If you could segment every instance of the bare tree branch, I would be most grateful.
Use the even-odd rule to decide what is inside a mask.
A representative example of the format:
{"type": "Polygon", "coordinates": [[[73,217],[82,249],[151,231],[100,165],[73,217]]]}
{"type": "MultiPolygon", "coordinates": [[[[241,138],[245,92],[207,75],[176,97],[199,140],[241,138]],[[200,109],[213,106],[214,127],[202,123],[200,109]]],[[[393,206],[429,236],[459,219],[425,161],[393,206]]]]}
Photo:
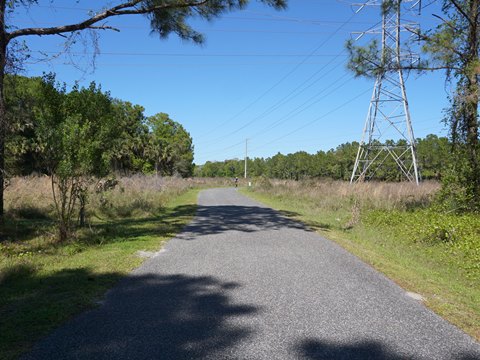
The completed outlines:
{"type": "MultiPolygon", "coordinates": [[[[447,70],[461,70],[461,68],[449,66],[417,66],[411,65],[413,66],[401,66],[402,71],[403,70],[409,70],[424,71],[428,71],[447,70]]],[[[398,67],[393,67],[397,70],[398,70],[398,67]]]]}
{"type": "Polygon", "coordinates": [[[474,22],[471,18],[461,7],[456,0],[449,0],[454,6],[461,15],[465,17],[465,19],[469,22],[472,27],[475,27],[475,23],[474,22]]]}
{"type": "Polygon", "coordinates": [[[188,1],[184,1],[173,4],[164,4],[155,6],[135,8],[136,5],[140,4],[143,0],[133,0],[118,5],[103,11],[79,23],[61,26],[44,28],[31,28],[19,29],[7,34],[6,35],[8,41],[19,36],[34,35],[48,35],[59,34],[87,29],[88,28],[97,28],[92,26],[100,21],[101,21],[111,17],[123,15],[146,14],[158,10],[163,10],[179,8],[198,7],[206,4],[208,0],[188,1]]]}
{"type": "Polygon", "coordinates": [[[101,26],[90,26],[89,29],[98,30],[110,30],[118,32],[120,32],[120,29],[110,26],[103,25],[101,26]]]}
{"type": "Polygon", "coordinates": [[[437,18],[441,20],[444,24],[451,28],[453,31],[457,32],[460,30],[455,27],[449,22],[440,16],[436,14],[432,14],[432,16],[437,18]]]}

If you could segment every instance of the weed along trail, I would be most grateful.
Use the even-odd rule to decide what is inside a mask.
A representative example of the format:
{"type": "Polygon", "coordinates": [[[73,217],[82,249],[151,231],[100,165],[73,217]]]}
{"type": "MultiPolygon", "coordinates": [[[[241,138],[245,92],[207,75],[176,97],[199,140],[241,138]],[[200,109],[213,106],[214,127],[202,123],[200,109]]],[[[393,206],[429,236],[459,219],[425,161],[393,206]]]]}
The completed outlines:
{"type": "Polygon", "coordinates": [[[213,189],[200,192],[197,216],[184,231],[109,292],[98,307],[77,317],[37,344],[26,359],[269,359],[480,359],[480,345],[462,332],[427,309],[423,304],[391,281],[341,248],[299,224],[241,195],[234,189],[213,189]]]}

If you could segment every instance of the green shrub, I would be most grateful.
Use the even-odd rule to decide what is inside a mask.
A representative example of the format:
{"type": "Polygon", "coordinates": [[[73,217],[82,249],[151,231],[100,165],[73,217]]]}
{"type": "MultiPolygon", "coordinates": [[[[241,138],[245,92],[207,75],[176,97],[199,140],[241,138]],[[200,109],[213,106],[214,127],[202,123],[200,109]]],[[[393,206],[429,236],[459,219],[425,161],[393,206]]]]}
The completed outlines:
{"type": "Polygon", "coordinates": [[[427,209],[410,212],[374,210],[369,212],[364,216],[363,221],[367,226],[380,227],[385,231],[412,243],[424,244],[422,246],[433,246],[442,247],[445,255],[445,260],[454,263],[460,268],[464,269],[469,277],[480,278],[480,216],[474,213],[466,214],[460,214],[440,212],[436,209],[427,209]]]}

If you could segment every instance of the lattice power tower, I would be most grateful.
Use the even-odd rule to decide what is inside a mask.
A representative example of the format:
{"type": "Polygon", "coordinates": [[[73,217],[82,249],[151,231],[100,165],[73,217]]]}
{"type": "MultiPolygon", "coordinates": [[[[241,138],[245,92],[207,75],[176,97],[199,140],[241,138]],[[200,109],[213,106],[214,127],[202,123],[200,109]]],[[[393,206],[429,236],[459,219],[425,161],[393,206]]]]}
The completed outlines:
{"type": "Polygon", "coordinates": [[[381,167],[393,159],[400,172],[402,178],[418,184],[419,180],[419,171],[417,165],[415,140],[409,110],[402,67],[414,66],[419,57],[407,49],[402,48],[400,37],[401,33],[408,33],[412,35],[418,27],[418,23],[406,21],[401,18],[401,11],[413,14],[419,12],[421,8],[421,2],[417,0],[369,0],[362,4],[357,4],[357,12],[368,6],[379,6],[382,10],[382,23],[381,28],[367,30],[359,35],[356,40],[366,34],[381,34],[382,39],[381,48],[381,57],[361,141],[359,147],[351,178],[351,183],[363,181],[373,178],[381,167]],[[394,138],[394,142],[386,140],[394,138]]]}

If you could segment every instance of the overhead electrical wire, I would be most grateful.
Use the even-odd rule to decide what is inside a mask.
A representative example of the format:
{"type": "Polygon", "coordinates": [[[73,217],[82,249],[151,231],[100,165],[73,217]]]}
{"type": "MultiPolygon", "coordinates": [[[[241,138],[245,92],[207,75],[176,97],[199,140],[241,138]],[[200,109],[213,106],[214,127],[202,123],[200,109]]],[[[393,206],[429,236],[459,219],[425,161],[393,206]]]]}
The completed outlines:
{"type": "MultiPolygon", "coordinates": [[[[293,132],[292,133],[296,132],[300,130],[329,115],[333,112],[335,112],[347,105],[358,98],[358,97],[362,96],[365,92],[364,92],[359,95],[343,104],[332,111],[325,114],[320,117],[315,119],[315,120],[310,122],[306,125],[298,129],[293,132]]],[[[224,148],[215,151],[211,151],[206,153],[202,153],[202,155],[206,155],[210,154],[223,152],[230,149],[245,143],[243,139],[239,142],[224,148]]],[[[249,137],[250,140],[256,138],[263,133],[265,133],[265,131],[257,133],[253,136],[249,137]]],[[[331,92],[327,95],[327,96],[334,92],[343,86],[345,85],[343,83],[342,85],[336,88],[331,92]]],[[[275,140],[276,141],[283,138],[284,136],[281,137],[275,140]]],[[[254,148],[251,150],[255,150],[258,148],[254,148]]],[[[267,145],[271,143],[268,143],[264,145],[267,145]]],[[[298,113],[305,111],[303,110],[298,113]]]]}
{"type": "MultiPolygon", "coordinates": [[[[261,114],[239,128],[221,138],[230,136],[240,131],[250,125],[255,121],[259,119],[268,115],[286,102],[291,100],[307,89],[312,86],[322,78],[326,76],[326,74],[309,85],[302,90],[298,93],[296,95],[292,96],[299,89],[300,89],[320,72],[324,70],[328,64],[326,66],[316,72],[286,96],[281,99],[276,103],[266,110],[261,114]]],[[[347,21],[342,23],[340,27],[324,41],[309,55],[313,54],[321,47],[327,42],[344,26],[356,15],[354,13],[347,21]]],[[[219,151],[224,151],[239,145],[243,143],[243,141],[228,147],[219,151]]],[[[281,82],[298,68],[299,67],[294,68],[294,69],[281,79],[281,82]]],[[[302,106],[309,102],[313,98],[311,98],[304,103],[299,107],[297,107],[294,111],[298,110],[302,106]]],[[[331,62],[343,54],[343,52],[337,55],[331,62]]],[[[265,95],[265,93],[258,98],[253,102],[256,102],[265,95]]],[[[273,87],[268,89],[267,93],[274,87],[279,83],[275,83],[273,87]]],[[[333,90],[332,93],[342,86],[333,90]]],[[[253,103],[246,107],[249,108],[253,103]]],[[[346,76],[342,76],[341,79],[342,79],[346,76]]],[[[242,112],[246,110],[245,107],[242,112]]],[[[293,113],[290,111],[289,115],[293,113]]],[[[309,107],[313,105],[312,103],[309,107]]],[[[307,109],[301,110],[303,111],[307,109]]],[[[227,122],[222,124],[226,124],[227,122]]]]}
{"type": "Polygon", "coordinates": [[[314,105],[321,101],[325,98],[336,92],[347,84],[355,77],[347,73],[340,78],[336,81],[329,85],[329,87],[337,83],[338,81],[343,79],[348,76],[347,81],[343,82],[321,98],[309,104],[308,103],[315,99],[316,99],[328,89],[328,87],[322,90],[310,98],[299,106],[283,117],[277,120],[273,123],[268,125],[265,129],[260,131],[254,135],[257,136],[266,132],[267,131],[277,127],[294,116],[296,116],[310,108],[314,105]]]}
{"type": "Polygon", "coordinates": [[[245,144],[245,140],[243,138],[242,140],[236,143],[226,147],[219,150],[205,152],[201,153],[204,155],[213,154],[226,151],[238,146],[241,145],[245,144]]]}
{"type": "MultiPolygon", "coordinates": [[[[258,15],[270,16],[270,18],[266,18],[238,16],[225,15],[221,18],[238,20],[259,21],[281,21],[286,22],[305,23],[317,25],[334,24],[338,24],[343,22],[339,21],[331,20],[307,19],[289,17],[276,16],[268,14],[256,13],[258,15]]],[[[72,7],[62,6],[37,5],[37,7],[54,10],[63,10],[84,11],[91,12],[95,15],[95,10],[91,8],[72,7]]],[[[362,21],[352,22],[350,23],[360,24],[364,24],[369,22],[362,21]]],[[[96,11],[99,12],[104,11],[101,9],[96,11]]],[[[251,12],[249,13],[256,14],[251,12]]]]}
{"type": "MultiPolygon", "coordinates": [[[[314,85],[330,73],[336,69],[332,69],[329,71],[309,85],[302,89],[300,92],[289,98],[288,97],[282,98],[282,104],[287,102],[291,100],[299,95],[314,85]]],[[[339,78],[334,81],[330,85],[323,89],[319,92],[301,105],[299,107],[295,108],[293,112],[297,110],[310,101],[320,95],[331,86],[333,85],[344,78],[350,74],[346,73],[339,78]]],[[[277,123],[278,120],[271,124],[267,125],[268,129],[269,128],[277,123]]],[[[289,116],[292,112],[292,111],[286,115],[289,116]]],[[[269,113],[265,115],[268,115],[272,112],[269,112],[269,113]]],[[[330,93],[326,95],[326,96],[330,95],[330,93]]],[[[274,109],[275,111],[278,107],[274,109]]],[[[262,115],[266,113],[264,111],[264,113],[262,115]]],[[[311,78],[307,79],[310,80],[311,78]]]]}
{"type": "Polygon", "coordinates": [[[218,125],[213,129],[211,129],[203,134],[199,135],[200,139],[203,136],[221,128],[232,121],[240,116],[266,96],[269,93],[278,86],[295,72],[311,57],[321,48],[329,41],[346,25],[354,18],[356,14],[354,14],[348,19],[340,24],[341,25],[323,41],[312,51],[298,64],[286,74],[282,77],[270,87],[259,96],[238,112],[234,115],[222,123],[218,125]]]}
{"type": "MultiPolygon", "coordinates": [[[[189,57],[303,57],[307,56],[312,57],[332,57],[335,59],[343,55],[347,55],[343,53],[339,54],[313,54],[315,55],[305,54],[271,53],[272,54],[250,53],[227,53],[223,54],[219,53],[203,53],[199,54],[189,53],[154,53],[132,52],[99,52],[98,55],[119,56],[146,56],[189,57]]],[[[74,55],[94,55],[94,52],[69,52],[69,54],[74,55]]],[[[44,54],[57,54],[58,52],[53,51],[31,50],[33,52],[44,54]]]]}
{"type": "MultiPolygon", "coordinates": [[[[342,53],[338,54],[329,62],[325,66],[318,70],[307,79],[298,86],[289,94],[278,101],[272,106],[266,110],[261,114],[253,119],[243,126],[232,132],[226,135],[227,137],[239,132],[254,122],[268,115],[278,108],[299,95],[315,84],[335,69],[332,69],[303,89],[295,95],[291,96],[293,94],[304,85],[313,78],[319,73],[323,71],[326,67],[332,63],[339,57],[345,54],[345,50],[342,53]]],[[[338,79],[337,81],[344,79],[345,75],[338,79]]],[[[322,90],[318,95],[324,92],[324,90],[322,90]]],[[[350,78],[347,82],[351,80],[350,78]]],[[[308,99],[311,100],[312,98],[308,99]]]]}
{"type": "MultiPolygon", "coordinates": [[[[240,17],[237,19],[248,20],[258,20],[262,21],[266,20],[277,21],[290,21],[315,24],[318,25],[330,23],[331,24],[341,23],[341,26],[315,49],[310,53],[298,64],[294,68],[267,90],[240,112],[228,121],[229,122],[240,115],[245,111],[256,103],[272,90],[286,79],[310,58],[319,55],[315,55],[315,52],[327,42],[350,21],[354,16],[353,14],[352,17],[345,22],[325,21],[320,22],[316,20],[299,19],[283,17],[274,17],[271,19],[264,19],[240,17]]],[[[279,140],[299,131],[304,128],[325,117],[345,106],[365,93],[363,93],[358,96],[348,101],[340,106],[291,132],[264,145],[266,145],[279,140]]],[[[277,109],[282,102],[277,102],[254,119],[257,120],[262,117],[266,116],[277,109]]],[[[280,55],[249,54],[235,55],[222,55],[214,54],[205,56],[249,56],[253,57],[278,56],[280,55]]],[[[282,99],[284,100],[288,99],[290,100],[299,95],[290,96],[293,94],[314,76],[312,76],[305,82],[292,91],[292,92],[282,99]]],[[[185,54],[181,55],[177,54],[158,54],[158,56],[196,56],[191,54],[185,54]]],[[[92,9],[72,8],[62,7],[55,7],[58,9],[84,10],[89,11],[92,9]]],[[[232,133],[235,133],[245,128],[253,122],[249,122],[232,133]]],[[[309,102],[313,98],[311,98],[298,107],[292,111],[294,112],[309,102]]],[[[122,56],[135,55],[135,54],[118,53],[114,55],[122,56]]],[[[232,148],[244,142],[242,141],[237,144],[232,145],[227,148],[232,148]]],[[[290,54],[281,56],[301,56],[303,55],[290,54]]],[[[152,56],[156,56],[153,54],[140,54],[138,55],[152,56]]],[[[235,19],[236,17],[229,16],[228,18],[235,19]]],[[[277,121],[277,126],[282,123],[277,121]]],[[[314,84],[310,84],[307,88],[312,86],[314,84]]],[[[301,92],[306,91],[305,87],[301,92]]],[[[50,6],[46,6],[44,7],[53,8],[50,6]]],[[[309,107],[313,105],[314,104],[310,104],[309,107]]]]}
{"type": "Polygon", "coordinates": [[[311,121],[295,129],[294,130],[271,141],[261,145],[258,147],[251,149],[253,151],[283,139],[301,130],[332,114],[343,108],[359,98],[364,95],[368,92],[371,92],[371,87],[369,87],[369,88],[356,96],[343,103],[339,106],[325,113],[311,121]]]}
{"type": "MultiPolygon", "coordinates": [[[[220,152],[228,150],[232,148],[240,146],[245,144],[245,140],[242,140],[237,143],[230,146],[219,151],[211,151],[200,154],[203,156],[213,154],[217,154],[220,152]]],[[[443,118],[433,117],[415,122],[419,124],[430,122],[434,120],[441,121],[443,118]]],[[[302,139],[302,144],[305,144],[305,141],[317,141],[325,139],[329,139],[330,140],[334,138],[330,137],[331,136],[323,138],[321,137],[309,139],[302,139]]],[[[259,146],[251,148],[250,151],[254,151],[260,149],[277,141],[278,141],[278,138],[275,140],[259,146]]],[[[425,128],[415,129],[416,131],[435,130],[439,129],[430,126],[425,128]]],[[[350,134],[343,134],[342,136],[334,137],[339,139],[347,136],[351,136],[358,135],[358,133],[352,133],[350,134]]],[[[231,156],[231,158],[243,158],[243,153],[242,156],[231,156]]],[[[253,137],[249,137],[249,141],[250,141],[258,137],[256,136],[253,137]]],[[[352,140],[355,141],[357,140],[352,140]]]]}
{"type": "Polygon", "coordinates": [[[255,117],[245,124],[229,133],[223,136],[209,141],[215,141],[224,139],[239,132],[255,122],[269,115],[292,100],[317,83],[335,69],[334,67],[329,71],[325,73],[310,84],[310,85],[303,87],[306,84],[325,69],[329,65],[333,63],[337,58],[343,54],[343,53],[337,55],[324,66],[318,70],[309,77],[288,94],[280,99],[275,103],[259,115],[255,117]]]}
{"type": "MultiPolygon", "coordinates": [[[[191,63],[105,63],[96,63],[95,66],[98,67],[157,67],[161,66],[164,67],[215,67],[223,66],[227,67],[232,66],[261,66],[284,65],[295,65],[299,63],[295,62],[262,62],[228,63],[207,63],[203,64],[191,63]]],[[[53,63],[50,59],[51,66],[70,66],[72,63],[67,61],[59,63],[53,63]]],[[[32,61],[26,62],[23,64],[29,65],[33,65],[45,62],[47,60],[40,60],[36,61],[32,61]]],[[[321,62],[308,62],[303,65],[320,65],[325,64],[321,62]]],[[[81,66],[86,66],[91,64],[75,62],[76,65],[81,66]]]]}
{"type": "Polygon", "coordinates": [[[255,135],[248,137],[252,139],[255,138],[275,128],[296,116],[305,111],[324,99],[337,91],[343,87],[354,78],[354,76],[348,76],[351,75],[347,73],[341,77],[322,90],[311,97],[306,101],[289,112],[289,113],[269,124],[261,130],[255,133],[255,135]],[[342,83],[331,91],[319,99],[317,98],[339,81],[347,76],[350,78],[348,80],[342,83]],[[315,99],[317,100],[310,104],[307,104],[315,99]]]}
{"type": "MultiPolygon", "coordinates": [[[[269,130],[276,127],[287,120],[291,119],[295,114],[295,116],[301,113],[317,103],[321,100],[337,91],[344,86],[353,79],[352,75],[348,80],[335,88],[319,100],[318,100],[313,103],[302,109],[301,108],[313,99],[317,97],[334,85],[338,80],[329,85],[329,87],[325,88],[321,91],[285,116],[273,123],[266,127],[262,130],[260,132],[256,132],[254,136],[249,136],[249,139],[253,139],[258,138],[258,136],[265,133],[269,130]],[[300,111],[297,110],[301,109],[300,111]]],[[[211,151],[206,154],[223,152],[244,143],[244,140],[243,140],[235,144],[220,149],[215,151],[211,151]]],[[[346,73],[339,79],[342,79],[350,74],[346,73]]]]}
{"type": "MultiPolygon", "coordinates": [[[[330,34],[330,31],[292,31],[282,30],[260,29],[253,29],[251,28],[247,29],[241,28],[237,29],[207,28],[198,28],[197,31],[201,32],[205,32],[246,33],[256,33],[279,34],[304,35],[309,35],[330,34]]],[[[124,25],[115,25],[114,28],[121,30],[144,30],[148,27],[144,26],[124,25]]],[[[41,25],[38,22],[31,18],[31,21],[35,27],[40,27],[55,26],[59,24],[52,22],[42,22],[41,25]]],[[[32,26],[28,22],[19,20],[20,21],[15,21],[15,25],[23,24],[27,24],[23,26],[31,27],[32,26]]]]}
{"type": "Polygon", "coordinates": [[[246,144],[245,143],[245,139],[242,139],[242,140],[236,143],[229,146],[223,148],[219,150],[210,151],[206,152],[202,152],[202,155],[205,155],[222,153],[235,147],[246,144]]]}
{"type": "MultiPolygon", "coordinates": [[[[331,136],[325,137],[320,137],[308,139],[302,139],[302,145],[309,141],[313,141],[318,142],[324,140],[342,139],[347,136],[351,137],[359,134],[357,133],[351,133],[347,134],[342,134],[342,136],[338,136],[332,137],[331,136]]],[[[417,129],[415,130],[421,132],[431,130],[441,131],[445,131],[447,129],[440,129],[433,127],[429,126],[429,127],[417,129]]],[[[240,159],[244,157],[244,153],[239,154],[230,156],[230,159],[240,159]]],[[[265,146],[261,146],[255,147],[250,149],[250,152],[254,152],[255,150],[263,148],[265,146]]],[[[236,146],[243,145],[245,144],[245,139],[240,142],[234,145],[236,146]]],[[[211,153],[219,153],[217,152],[202,153],[202,155],[208,155],[211,153]]],[[[258,157],[256,156],[249,156],[250,160],[258,157]]],[[[423,123],[426,121],[420,121],[416,123],[423,123]]],[[[264,144],[266,146],[274,142],[269,142],[271,143],[264,144]]],[[[354,141],[359,141],[355,140],[351,140],[354,141]]],[[[249,137],[249,141],[251,140],[249,137]]],[[[437,119],[440,120],[442,119],[437,119]]],[[[318,151],[321,149],[317,150],[318,151]]],[[[302,150],[297,150],[300,151],[302,150]]]]}
{"type": "MultiPolygon", "coordinates": [[[[206,64],[184,63],[153,63],[149,64],[145,63],[105,63],[96,63],[95,66],[98,67],[125,67],[129,68],[134,67],[149,67],[153,68],[161,66],[164,67],[178,67],[176,68],[185,67],[197,68],[204,67],[215,67],[250,66],[261,66],[284,65],[294,65],[298,63],[294,62],[266,62],[262,63],[258,62],[232,63],[210,63],[206,64]]],[[[47,60],[39,60],[37,61],[30,61],[23,63],[26,65],[37,65],[47,60]]],[[[53,66],[71,66],[71,62],[66,61],[61,63],[51,64],[53,66]]],[[[320,65],[325,64],[320,62],[309,62],[304,65],[320,65]]],[[[74,62],[78,66],[86,66],[91,64],[85,63],[74,62]]]]}

